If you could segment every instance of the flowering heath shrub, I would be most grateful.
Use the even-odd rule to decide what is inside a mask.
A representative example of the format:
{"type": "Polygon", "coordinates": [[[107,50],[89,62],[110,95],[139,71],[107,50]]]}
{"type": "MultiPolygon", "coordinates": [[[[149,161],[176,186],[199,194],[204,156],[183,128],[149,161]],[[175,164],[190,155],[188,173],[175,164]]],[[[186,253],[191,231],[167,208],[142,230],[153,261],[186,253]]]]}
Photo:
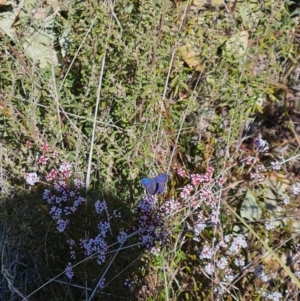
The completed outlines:
{"type": "MultiPolygon", "coordinates": [[[[203,290],[203,294],[211,294],[216,298],[221,298],[237,289],[232,288],[232,284],[238,284],[243,274],[249,274],[253,279],[257,279],[267,286],[271,278],[265,273],[263,264],[256,265],[248,259],[247,251],[250,245],[246,234],[233,234],[232,227],[228,227],[221,200],[222,196],[223,181],[222,177],[214,177],[214,168],[210,165],[204,173],[196,173],[190,174],[187,170],[177,167],[176,172],[179,178],[179,183],[184,183],[179,192],[173,191],[173,197],[167,197],[168,193],[150,195],[146,193],[137,203],[133,209],[132,219],[126,221],[122,211],[116,209],[104,200],[88,200],[85,194],[85,183],[75,176],[71,163],[66,161],[60,161],[57,151],[51,149],[47,143],[40,147],[41,152],[34,170],[29,170],[23,175],[26,181],[31,187],[41,182],[45,185],[41,201],[48,203],[49,213],[55,224],[58,235],[65,237],[65,245],[69,252],[69,259],[65,264],[65,276],[69,279],[76,279],[76,273],[82,273],[81,266],[93,263],[100,267],[107,266],[96,283],[95,288],[91,293],[91,298],[97,292],[106,288],[111,280],[110,268],[118,255],[126,250],[135,250],[139,256],[155,257],[159,258],[166,248],[170,248],[180,236],[182,240],[182,249],[186,254],[178,262],[178,266],[187,264],[187,256],[193,256],[193,265],[198,264],[194,271],[206,286],[203,290]],[[78,232],[78,221],[82,229],[78,232]],[[214,282],[212,289],[208,283],[214,282]]],[[[136,281],[135,271],[125,278],[122,283],[125,289],[134,290],[144,284],[148,276],[143,280],[136,281]]],[[[271,288],[261,292],[266,300],[280,300],[281,294],[271,288]]],[[[267,230],[274,229],[274,220],[270,219],[264,224],[267,230]]],[[[291,188],[294,194],[298,193],[297,183],[291,188]]],[[[257,166],[253,159],[251,165],[257,166]]]]}
{"type": "MultiPolygon", "coordinates": [[[[141,250],[147,250],[153,254],[157,254],[167,241],[169,233],[166,224],[167,216],[176,210],[180,205],[171,199],[159,207],[157,195],[152,196],[146,195],[137,202],[134,211],[136,220],[129,220],[130,226],[126,228],[121,226],[122,212],[109,206],[105,200],[88,200],[85,194],[85,183],[75,176],[71,162],[61,161],[56,150],[52,150],[48,144],[43,144],[40,148],[40,154],[37,158],[37,163],[34,169],[24,173],[24,178],[29,186],[34,186],[42,182],[44,187],[41,202],[48,203],[49,213],[56,226],[56,230],[61,237],[66,237],[65,244],[69,250],[69,261],[65,263],[65,276],[71,280],[76,274],[73,269],[75,265],[80,272],[80,262],[92,261],[101,266],[107,263],[109,254],[117,255],[125,244],[127,249],[137,247],[141,250]],[[79,221],[81,229],[77,228],[79,221]],[[88,205],[93,201],[93,206],[88,205]],[[79,237],[80,232],[83,236],[79,237]]],[[[95,288],[100,289],[105,287],[105,272],[95,288]]],[[[26,143],[33,148],[33,143],[26,143]]]]}
{"type": "MultiPolygon", "coordinates": [[[[95,265],[100,268],[96,282],[90,278],[95,286],[90,295],[91,299],[97,292],[107,289],[114,278],[112,268],[122,254],[128,259],[135,253],[141,259],[158,260],[166,250],[171,250],[170,256],[174,256],[178,266],[184,268],[187,275],[197,275],[202,284],[201,295],[213,295],[216,299],[238,292],[238,287],[244,287],[240,280],[246,276],[255,281],[258,291],[252,292],[253,296],[260,294],[267,300],[280,300],[281,293],[270,285],[270,281],[275,279],[269,267],[251,260],[248,253],[250,247],[253,242],[246,233],[234,233],[232,225],[235,219],[227,214],[222,202],[224,195],[224,180],[219,176],[215,176],[214,168],[210,166],[202,173],[191,173],[187,170],[178,166],[175,170],[178,190],[171,190],[167,182],[164,193],[151,195],[147,190],[131,209],[126,212],[103,199],[89,199],[86,194],[85,183],[75,174],[71,163],[61,159],[57,151],[52,149],[47,143],[38,147],[40,154],[36,159],[33,170],[29,170],[24,173],[25,180],[32,188],[43,182],[43,188],[41,201],[48,205],[48,213],[55,225],[55,229],[69,254],[69,259],[65,263],[64,273],[67,279],[75,281],[88,267],[95,270],[95,265]],[[180,240],[180,246],[172,249],[180,240]],[[263,286],[266,290],[260,290],[263,286]]],[[[244,154],[239,164],[249,168],[250,180],[254,179],[253,174],[258,173],[262,180],[255,183],[262,183],[266,172],[260,154],[266,154],[269,145],[262,140],[254,140],[253,152],[259,151],[259,156],[253,155],[252,151],[248,151],[248,156],[244,154]]],[[[138,277],[139,269],[126,273],[126,266],[124,275],[118,275],[125,290],[137,291],[151,278],[151,273],[142,278],[138,277]]],[[[275,219],[271,217],[265,221],[264,226],[267,231],[276,230],[275,219]]],[[[296,182],[290,189],[291,195],[297,195],[300,190],[296,182]]],[[[278,171],[279,162],[269,165],[269,170],[278,171]]],[[[290,197],[286,194],[284,205],[290,197]]],[[[27,146],[34,147],[34,143],[27,143],[27,146]]],[[[97,276],[91,271],[90,276],[97,276]]],[[[187,286],[192,285],[188,281],[187,286]]]]}

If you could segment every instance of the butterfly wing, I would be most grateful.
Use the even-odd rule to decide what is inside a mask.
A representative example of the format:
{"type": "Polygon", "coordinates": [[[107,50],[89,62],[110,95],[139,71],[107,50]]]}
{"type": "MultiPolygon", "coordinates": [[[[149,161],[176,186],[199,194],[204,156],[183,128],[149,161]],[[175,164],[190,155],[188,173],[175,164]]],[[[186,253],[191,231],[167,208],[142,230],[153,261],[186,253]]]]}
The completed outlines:
{"type": "Polygon", "coordinates": [[[156,189],[155,193],[162,193],[164,190],[164,185],[166,184],[168,177],[166,173],[162,173],[164,174],[161,174],[155,177],[154,180],[156,184],[156,189]]]}
{"type": "Polygon", "coordinates": [[[142,184],[150,195],[154,195],[156,193],[157,187],[157,181],[156,183],[155,179],[149,178],[142,178],[141,181],[142,184]]]}

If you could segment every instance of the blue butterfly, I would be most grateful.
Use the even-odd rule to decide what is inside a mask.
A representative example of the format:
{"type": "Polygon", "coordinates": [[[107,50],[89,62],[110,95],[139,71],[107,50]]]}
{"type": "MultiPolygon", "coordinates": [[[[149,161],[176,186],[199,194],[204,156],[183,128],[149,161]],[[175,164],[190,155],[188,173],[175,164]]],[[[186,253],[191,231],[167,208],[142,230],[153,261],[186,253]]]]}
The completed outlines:
{"type": "Polygon", "coordinates": [[[149,195],[154,195],[157,193],[162,193],[164,190],[164,185],[166,184],[168,177],[166,173],[164,173],[152,178],[142,178],[141,181],[142,184],[147,191],[149,195]]]}

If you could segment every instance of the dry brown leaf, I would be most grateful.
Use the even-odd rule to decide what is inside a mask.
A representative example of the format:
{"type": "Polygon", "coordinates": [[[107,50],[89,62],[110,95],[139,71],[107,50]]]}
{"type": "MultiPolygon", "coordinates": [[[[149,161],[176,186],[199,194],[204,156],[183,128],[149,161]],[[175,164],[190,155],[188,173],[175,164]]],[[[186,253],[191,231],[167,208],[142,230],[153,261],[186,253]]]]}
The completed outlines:
{"type": "Polygon", "coordinates": [[[200,55],[200,51],[197,50],[195,46],[193,46],[189,43],[186,44],[181,46],[178,49],[183,59],[189,67],[193,68],[197,71],[202,72],[204,71],[204,65],[201,64],[200,55]]]}

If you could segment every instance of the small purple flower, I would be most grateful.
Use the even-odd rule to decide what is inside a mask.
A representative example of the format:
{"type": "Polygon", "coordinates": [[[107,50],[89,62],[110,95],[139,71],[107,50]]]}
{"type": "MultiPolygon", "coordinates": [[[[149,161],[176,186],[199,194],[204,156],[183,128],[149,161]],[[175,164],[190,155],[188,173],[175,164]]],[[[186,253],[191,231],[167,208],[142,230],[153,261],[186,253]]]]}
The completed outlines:
{"type": "Polygon", "coordinates": [[[99,202],[101,201],[97,200],[94,206],[95,206],[95,209],[97,214],[101,214],[102,212],[107,210],[107,206],[106,201],[99,202]]]}
{"type": "Polygon", "coordinates": [[[69,277],[67,278],[72,279],[74,275],[73,268],[70,262],[69,262],[66,268],[65,269],[65,273],[66,277],[69,277]]]}

